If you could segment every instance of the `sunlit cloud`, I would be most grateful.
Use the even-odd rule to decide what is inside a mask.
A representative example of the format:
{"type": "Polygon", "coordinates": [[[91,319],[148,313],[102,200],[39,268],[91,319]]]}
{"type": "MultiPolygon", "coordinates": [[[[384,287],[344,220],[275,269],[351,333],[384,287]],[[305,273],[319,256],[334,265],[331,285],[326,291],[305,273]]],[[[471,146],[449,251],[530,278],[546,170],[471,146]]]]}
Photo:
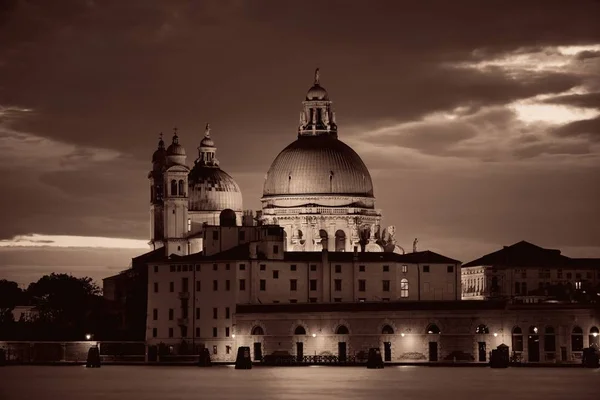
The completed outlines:
{"type": "Polygon", "coordinates": [[[8,240],[0,240],[0,247],[7,247],[11,248],[20,247],[47,247],[70,248],[95,248],[118,249],[149,249],[147,241],[133,239],[79,236],[57,235],[47,235],[31,234],[29,235],[18,235],[8,240]]]}

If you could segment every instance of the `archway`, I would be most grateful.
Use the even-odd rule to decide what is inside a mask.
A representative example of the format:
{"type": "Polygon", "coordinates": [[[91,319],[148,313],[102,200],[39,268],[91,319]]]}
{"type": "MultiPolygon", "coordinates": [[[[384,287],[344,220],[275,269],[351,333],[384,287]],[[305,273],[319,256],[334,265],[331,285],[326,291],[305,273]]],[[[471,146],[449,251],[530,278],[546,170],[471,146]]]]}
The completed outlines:
{"type": "Polygon", "coordinates": [[[337,230],[335,234],[335,251],[338,252],[344,252],[346,248],[346,235],[344,231],[342,230],[337,230]]]}
{"type": "Polygon", "coordinates": [[[431,334],[440,334],[441,332],[439,328],[436,324],[430,324],[427,326],[426,333],[431,334]]]}
{"type": "Polygon", "coordinates": [[[341,335],[345,335],[349,334],[349,332],[348,328],[344,325],[339,325],[336,330],[336,334],[341,335]]]}
{"type": "Polygon", "coordinates": [[[383,325],[382,332],[380,333],[388,335],[393,335],[394,333],[394,329],[389,325],[385,325],[384,327],[383,325]]]}
{"type": "Polygon", "coordinates": [[[306,335],[306,331],[304,327],[300,325],[295,328],[294,335],[306,335]]]}
{"type": "Polygon", "coordinates": [[[323,229],[319,230],[319,236],[321,240],[321,248],[324,249],[328,250],[328,236],[327,232],[323,229]]]}
{"type": "Polygon", "coordinates": [[[251,331],[251,335],[258,336],[264,335],[264,331],[262,327],[260,326],[254,326],[251,331]]]}

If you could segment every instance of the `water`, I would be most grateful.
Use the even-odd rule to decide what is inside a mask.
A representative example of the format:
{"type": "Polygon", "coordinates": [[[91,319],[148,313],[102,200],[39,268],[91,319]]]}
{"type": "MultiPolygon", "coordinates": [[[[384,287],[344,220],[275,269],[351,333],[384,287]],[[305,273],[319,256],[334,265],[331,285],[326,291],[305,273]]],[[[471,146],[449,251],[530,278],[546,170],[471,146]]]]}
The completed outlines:
{"type": "Polygon", "coordinates": [[[0,400],[39,400],[43,399],[70,400],[104,400],[145,399],[149,400],[194,399],[328,400],[335,399],[369,400],[384,399],[421,400],[450,398],[454,399],[517,400],[523,399],[558,400],[585,400],[600,399],[600,369],[516,368],[503,369],[471,368],[386,367],[382,371],[356,367],[286,367],[280,368],[256,367],[251,370],[236,370],[232,367],[218,366],[210,368],[146,366],[104,366],[98,370],[76,366],[53,367],[33,366],[0,367],[0,400]]]}

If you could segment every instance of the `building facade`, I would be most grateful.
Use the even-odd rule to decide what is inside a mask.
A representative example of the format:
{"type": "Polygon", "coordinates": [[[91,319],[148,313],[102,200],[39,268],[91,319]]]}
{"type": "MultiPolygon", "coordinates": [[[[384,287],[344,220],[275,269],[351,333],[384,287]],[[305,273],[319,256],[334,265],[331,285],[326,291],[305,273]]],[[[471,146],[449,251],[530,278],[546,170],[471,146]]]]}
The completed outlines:
{"type": "Polygon", "coordinates": [[[370,348],[380,348],[384,361],[397,363],[440,362],[489,362],[489,352],[502,344],[507,345],[514,361],[534,363],[581,363],[583,348],[599,345],[600,309],[596,306],[566,305],[512,305],[502,302],[450,301],[446,302],[401,302],[381,304],[369,303],[327,305],[323,304],[291,305],[239,305],[236,314],[235,346],[250,346],[252,360],[260,360],[263,356],[275,353],[297,356],[334,356],[342,360],[367,354],[370,348]]]}
{"type": "MultiPolygon", "coordinates": [[[[175,346],[185,341],[193,346],[202,345],[214,349],[217,359],[228,356],[235,343],[232,336],[235,328],[234,315],[237,306],[243,304],[299,304],[374,303],[424,301],[454,301],[460,299],[460,262],[428,251],[407,254],[358,252],[329,252],[326,248],[319,252],[283,252],[285,240],[282,227],[265,225],[255,227],[256,240],[212,254],[194,254],[186,256],[173,256],[168,260],[151,263],[149,273],[147,342],[152,345],[162,343],[175,346]]],[[[223,228],[206,226],[205,231],[212,242],[213,237],[238,238],[240,232],[248,231],[248,227],[228,227],[222,236],[223,228]]]]}
{"type": "Polygon", "coordinates": [[[544,248],[522,241],[510,246],[506,246],[502,249],[465,264],[461,267],[462,293],[462,299],[479,300],[498,298],[508,298],[523,301],[539,301],[579,291],[600,289],[600,259],[577,259],[564,256],[559,250],[544,248]]]}

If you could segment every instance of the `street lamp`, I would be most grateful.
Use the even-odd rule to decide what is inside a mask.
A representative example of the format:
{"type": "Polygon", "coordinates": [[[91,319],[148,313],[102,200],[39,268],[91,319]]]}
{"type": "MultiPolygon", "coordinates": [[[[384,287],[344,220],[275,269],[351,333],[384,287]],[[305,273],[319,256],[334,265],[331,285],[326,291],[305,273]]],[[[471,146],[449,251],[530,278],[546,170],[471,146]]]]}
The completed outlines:
{"type": "Polygon", "coordinates": [[[86,340],[91,340],[92,338],[92,334],[89,334],[89,333],[85,335],[86,340]]]}

